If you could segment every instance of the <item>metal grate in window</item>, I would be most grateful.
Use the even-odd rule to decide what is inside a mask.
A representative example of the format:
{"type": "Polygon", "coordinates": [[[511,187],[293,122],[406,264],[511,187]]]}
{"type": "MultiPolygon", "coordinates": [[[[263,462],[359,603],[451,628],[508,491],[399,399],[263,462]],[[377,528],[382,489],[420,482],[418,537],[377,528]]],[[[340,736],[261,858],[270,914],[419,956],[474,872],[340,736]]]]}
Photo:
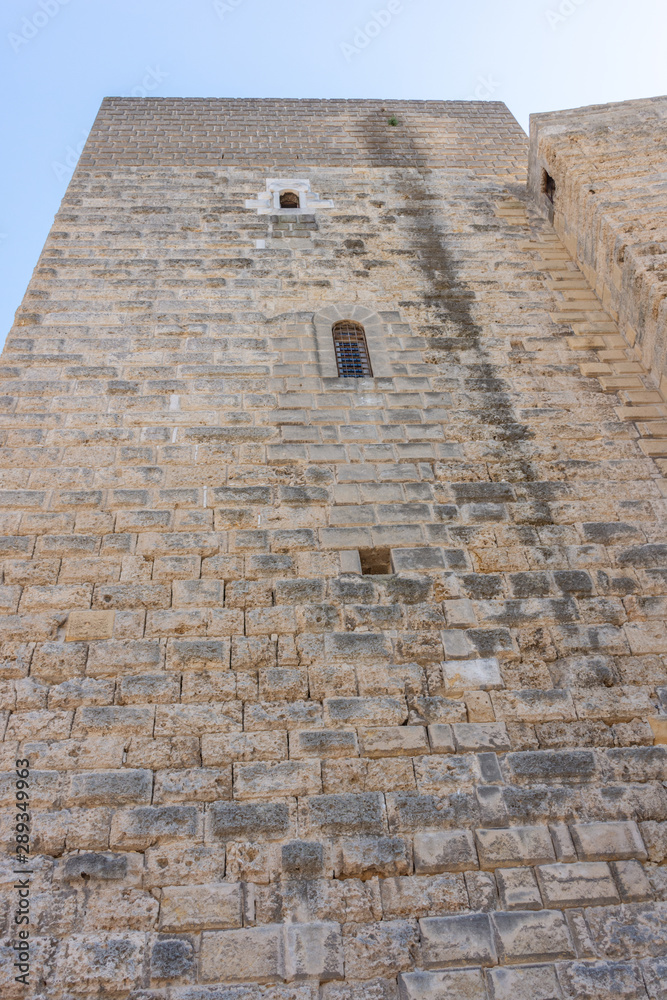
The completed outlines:
{"type": "Polygon", "coordinates": [[[364,329],[361,325],[350,321],[342,321],[335,324],[332,329],[336,359],[339,377],[346,377],[361,378],[372,377],[372,371],[364,329]]]}

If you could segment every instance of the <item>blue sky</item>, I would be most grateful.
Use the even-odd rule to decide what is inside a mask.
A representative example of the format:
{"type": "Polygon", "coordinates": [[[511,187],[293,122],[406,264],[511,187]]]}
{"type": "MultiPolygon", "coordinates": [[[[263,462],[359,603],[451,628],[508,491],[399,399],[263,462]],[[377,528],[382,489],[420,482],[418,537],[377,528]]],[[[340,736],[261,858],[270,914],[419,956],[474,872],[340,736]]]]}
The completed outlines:
{"type": "Polygon", "coordinates": [[[530,113],[667,93],[667,5],[664,0],[436,0],[144,0],[8,0],[0,12],[1,29],[4,156],[0,160],[0,341],[4,341],[68,182],[78,152],[104,95],[455,99],[504,100],[526,130],[530,113]]]}

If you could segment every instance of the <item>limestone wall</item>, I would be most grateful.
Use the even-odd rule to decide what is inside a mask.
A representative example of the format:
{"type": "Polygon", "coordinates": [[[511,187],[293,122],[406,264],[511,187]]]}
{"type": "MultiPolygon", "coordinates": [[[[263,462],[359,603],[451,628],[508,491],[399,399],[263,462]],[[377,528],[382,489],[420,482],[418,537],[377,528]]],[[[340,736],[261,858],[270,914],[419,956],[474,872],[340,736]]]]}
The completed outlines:
{"type": "Polygon", "coordinates": [[[535,200],[552,216],[555,228],[625,336],[667,399],[667,272],[663,262],[667,237],[667,96],[531,116],[530,188],[535,200]],[[555,205],[550,205],[542,190],[544,169],[556,180],[555,205]]]}
{"type": "MultiPolygon", "coordinates": [[[[2,997],[59,1000],[448,1000],[657,998],[664,995],[667,912],[667,536],[664,471],[642,448],[636,415],[655,405],[648,379],[623,383],[623,339],[544,218],[523,201],[517,128],[507,112],[440,104],[436,114],[458,118],[457,149],[436,165],[394,163],[395,148],[331,165],[313,140],[308,163],[282,160],[284,176],[305,179],[324,206],[309,213],[258,214],[272,164],[194,162],[189,138],[167,163],[163,136],[142,136],[145,109],[160,113],[162,102],[113,101],[106,106],[60,209],[2,356],[2,669],[0,685],[6,786],[2,997]],[[13,767],[30,760],[32,827],[32,968],[29,988],[13,981],[13,767]],[[385,338],[383,375],[365,381],[324,376],[317,338],[333,306],[385,338]],[[110,106],[127,122],[126,155],[104,144],[110,106]],[[622,371],[605,381],[580,369],[594,349],[622,371]],[[360,574],[369,552],[392,561],[383,575],[360,574]],[[131,164],[137,147],[164,150],[131,164]]],[[[416,149],[421,141],[404,108],[385,142],[416,149]]],[[[263,102],[242,102],[243,115],[255,130],[275,113],[263,102]]],[[[205,127],[184,101],[182,135],[205,127]]],[[[235,109],[231,102],[206,102],[206,115],[235,109]]],[[[179,101],[163,103],[178,123],[179,101]]]]}

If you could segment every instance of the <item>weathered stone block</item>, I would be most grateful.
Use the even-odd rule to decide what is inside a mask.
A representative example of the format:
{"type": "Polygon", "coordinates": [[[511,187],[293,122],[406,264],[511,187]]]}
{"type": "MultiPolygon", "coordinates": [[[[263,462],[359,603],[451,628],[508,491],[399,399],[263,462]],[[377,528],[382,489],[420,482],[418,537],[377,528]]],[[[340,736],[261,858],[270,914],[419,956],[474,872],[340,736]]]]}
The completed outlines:
{"type": "Polygon", "coordinates": [[[107,640],[112,638],[113,632],[115,612],[111,611],[72,611],[68,617],[66,636],[66,641],[76,641],[107,640]]]}
{"type": "Polygon", "coordinates": [[[373,976],[394,976],[413,967],[418,947],[418,933],[416,924],[412,921],[398,920],[383,920],[376,923],[367,923],[355,928],[344,938],[345,954],[345,974],[351,980],[373,976]]]}
{"type": "Polygon", "coordinates": [[[498,661],[495,657],[477,659],[457,660],[452,659],[444,662],[442,668],[446,689],[453,694],[469,690],[481,690],[485,691],[498,689],[504,687],[498,661]]]}
{"type": "Polygon", "coordinates": [[[488,1000],[481,971],[475,969],[446,972],[423,972],[405,973],[399,977],[399,1000],[488,1000]]]}
{"type": "Polygon", "coordinates": [[[163,938],[157,940],[153,945],[151,953],[151,978],[157,980],[188,980],[194,970],[195,964],[195,955],[192,943],[187,940],[178,938],[163,938]]]}
{"type": "Polygon", "coordinates": [[[498,954],[501,962],[505,964],[546,961],[574,957],[574,948],[564,916],[560,912],[543,910],[539,912],[494,913],[491,917],[498,937],[498,954]]]}
{"type": "Polygon", "coordinates": [[[646,992],[639,967],[635,963],[627,962],[600,961],[596,962],[575,962],[565,963],[557,969],[565,1000],[577,1000],[582,997],[590,996],[598,1000],[646,1000],[646,992]]]}
{"type": "Polygon", "coordinates": [[[496,950],[489,918],[485,913],[446,917],[427,917],[419,921],[421,931],[423,964],[428,969],[454,965],[472,965],[491,966],[497,964],[496,950]]]}
{"type": "Polygon", "coordinates": [[[351,838],[346,837],[339,840],[334,870],[337,878],[368,878],[377,875],[384,879],[393,876],[408,874],[410,868],[410,855],[406,842],[397,837],[373,837],[351,838]]]}
{"type": "Polygon", "coordinates": [[[576,850],[581,860],[588,861],[623,860],[633,858],[644,860],[648,856],[636,822],[622,821],[620,822],[573,824],[571,830],[576,850]]]}
{"type": "Polygon", "coordinates": [[[142,850],[159,842],[168,842],[172,840],[185,840],[196,841],[201,839],[202,831],[202,816],[200,811],[192,805],[172,805],[159,807],[145,806],[127,810],[119,810],[113,815],[110,846],[118,848],[142,850]]]}
{"type": "Polygon", "coordinates": [[[498,868],[495,873],[502,909],[510,911],[515,910],[536,910],[542,908],[542,900],[535,876],[531,868],[498,868]]]}
{"type": "Polygon", "coordinates": [[[281,839],[289,835],[291,826],[289,807],[284,803],[233,803],[219,802],[211,805],[207,811],[206,822],[206,839],[233,840],[256,839],[281,839]]]}
{"type": "Polygon", "coordinates": [[[533,865],[545,864],[555,859],[555,854],[548,828],[544,826],[519,826],[506,829],[476,829],[475,834],[481,868],[511,867],[518,864],[533,865]]]}
{"type": "Polygon", "coordinates": [[[606,905],[620,902],[618,893],[608,865],[601,862],[545,865],[537,867],[537,876],[544,900],[546,906],[562,907],[606,905]]]}
{"type": "Polygon", "coordinates": [[[181,886],[166,886],[162,891],[161,898],[159,927],[163,931],[207,930],[218,929],[237,928],[242,926],[242,897],[240,885],[227,883],[208,883],[199,885],[181,886]]]}
{"type": "Polygon", "coordinates": [[[487,980],[490,1000],[563,1000],[554,965],[537,965],[521,969],[501,968],[489,970],[487,974],[487,980]]]}
{"type": "Polygon", "coordinates": [[[261,927],[222,931],[205,931],[202,935],[200,950],[200,978],[203,983],[225,982],[266,982],[283,978],[285,961],[282,927],[270,925],[261,927]]]}
{"type": "Polygon", "coordinates": [[[359,794],[326,794],[302,799],[299,805],[300,819],[306,829],[313,834],[318,833],[330,836],[347,835],[376,835],[385,833],[386,820],[383,797],[380,793],[368,792],[359,794]]]}
{"type": "Polygon", "coordinates": [[[315,923],[286,924],[284,928],[285,946],[285,967],[284,978],[289,982],[296,980],[315,978],[321,982],[343,979],[344,965],[343,942],[339,924],[332,922],[319,922],[315,923]]]}
{"type": "Polygon", "coordinates": [[[467,830],[453,830],[428,833],[417,833],[414,838],[414,848],[415,870],[418,874],[433,874],[445,871],[461,871],[478,867],[477,853],[472,832],[467,830]]]}
{"type": "Polygon", "coordinates": [[[452,725],[453,732],[456,743],[457,752],[482,751],[492,751],[500,753],[510,751],[510,743],[505,724],[501,723],[460,723],[452,725]]]}
{"type": "Polygon", "coordinates": [[[425,729],[421,727],[411,726],[393,726],[372,728],[360,727],[358,732],[362,756],[368,757],[411,756],[428,753],[430,748],[425,729]]]}

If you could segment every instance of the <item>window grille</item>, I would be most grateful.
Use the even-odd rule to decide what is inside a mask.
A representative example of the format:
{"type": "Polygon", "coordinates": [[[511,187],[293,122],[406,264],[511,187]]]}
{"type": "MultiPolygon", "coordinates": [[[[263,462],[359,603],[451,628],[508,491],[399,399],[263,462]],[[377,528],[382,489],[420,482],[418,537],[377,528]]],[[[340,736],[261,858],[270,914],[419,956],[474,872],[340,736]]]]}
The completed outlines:
{"type": "Polygon", "coordinates": [[[332,329],[336,359],[339,377],[367,378],[373,376],[364,329],[361,325],[350,321],[342,321],[335,324],[332,329]]]}
{"type": "Polygon", "coordinates": [[[298,209],[300,206],[299,197],[295,192],[287,191],[280,194],[280,207],[288,209],[298,209]]]}

